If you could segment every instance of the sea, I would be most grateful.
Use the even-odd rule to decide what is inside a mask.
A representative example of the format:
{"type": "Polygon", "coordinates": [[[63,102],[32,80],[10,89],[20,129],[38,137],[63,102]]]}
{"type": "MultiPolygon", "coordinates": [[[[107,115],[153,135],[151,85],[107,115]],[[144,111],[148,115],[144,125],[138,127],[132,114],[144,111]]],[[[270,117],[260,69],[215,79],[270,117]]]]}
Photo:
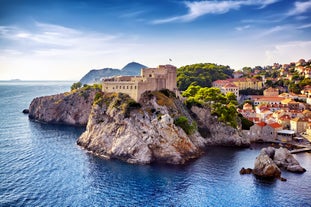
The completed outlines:
{"type": "Polygon", "coordinates": [[[249,148],[209,147],[203,156],[184,165],[177,166],[161,164],[143,165],[131,165],[115,159],[108,160],[94,156],[78,146],[76,142],[78,138],[85,129],[77,127],[43,124],[29,120],[27,115],[23,114],[22,110],[28,108],[33,98],[40,96],[55,94],[70,90],[71,82],[26,82],[22,81],[14,82],[1,81],[0,86],[0,206],[115,206],[214,206],[248,206],[293,206],[297,207],[311,206],[311,153],[303,153],[294,155],[301,164],[307,171],[303,174],[296,174],[282,171],[282,176],[288,181],[272,180],[268,181],[259,179],[251,175],[240,175],[239,170],[243,167],[253,168],[254,161],[262,146],[255,146],[249,148]]]}

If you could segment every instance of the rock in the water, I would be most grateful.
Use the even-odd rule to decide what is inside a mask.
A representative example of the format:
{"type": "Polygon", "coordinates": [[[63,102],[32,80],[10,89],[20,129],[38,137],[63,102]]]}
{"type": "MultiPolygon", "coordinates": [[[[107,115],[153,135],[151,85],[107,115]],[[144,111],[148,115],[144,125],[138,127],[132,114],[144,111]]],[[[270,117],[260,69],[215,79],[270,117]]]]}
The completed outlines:
{"type": "Polygon", "coordinates": [[[269,156],[265,153],[263,153],[261,152],[257,157],[255,161],[253,172],[254,175],[265,178],[280,178],[281,174],[281,172],[279,168],[278,167],[269,156]]]}
{"type": "Polygon", "coordinates": [[[199,156],[205,144],[205,139],[196,132],[190,135],[186,134],[182,128],[176,126],[172,117],[180,114],[172,99],[167,97],[163,97],[164,95],[159,92],[149,93],[144,95],[139,108],[129,108],[130,98],[124,94],[105,94],[102,102],[93,106],[88,122],[86,131],[82,134],[78,140],[78,144],[95,154],[107,157],[120,159],[130,163],[142,164],[146,164],[154,162],[161,162],[175,164],[183,164],[188,160],[199,156]]]}
{"type": "Polygon", "coordinates": [[[29,114],[29,109],[24,109],[22,112],[22,113],[27,114],[29,114]]]}
{"type": "Polygon", "coordinates": [[[302,173],[306,171],[299,163],[290,152],[288,149],[284,148],[281,147],[281,148],[275,150],[274,161],[278,166],[287,170],[288,171],[293,172],[302,173]]]}
{"type": "Polygon", "coordinates": [[[250,168],[246,168],[245,170],[244,166],[240,171],[240,174],[244,175],[245,174],[251,174],[253,170],[250,168]]]}

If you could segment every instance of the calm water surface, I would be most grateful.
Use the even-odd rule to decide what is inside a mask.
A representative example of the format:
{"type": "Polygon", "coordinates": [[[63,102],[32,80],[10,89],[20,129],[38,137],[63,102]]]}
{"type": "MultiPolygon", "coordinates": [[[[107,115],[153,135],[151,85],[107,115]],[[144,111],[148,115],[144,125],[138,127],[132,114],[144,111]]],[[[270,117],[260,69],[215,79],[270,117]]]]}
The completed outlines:
{"type": "Polygon", "coordinates": [[[184,166],[156,165],[140,166],[127,164],[116,160],[104,160],[87,153],[76,145],[76,140],[85,129],[65,126],[46,125],[29,121],[27,116],[20,113],[23,109],[28,107],[34,97],[53,94],[68,91],[72,83],[66,82],[0,82],[0,206],[311,206],[311,154],[307,153],[296,155],[296,157],[307,170],[305,174],[294,174],[285,172],[281,175],[289,180],[287,182],[275,181],[268,182],[259,180],[250,175],[241,176],[238,171],[243,167],[252,167],[259,150],[223,148],[219,147],[209,149],[206,155],[184,166]]]}

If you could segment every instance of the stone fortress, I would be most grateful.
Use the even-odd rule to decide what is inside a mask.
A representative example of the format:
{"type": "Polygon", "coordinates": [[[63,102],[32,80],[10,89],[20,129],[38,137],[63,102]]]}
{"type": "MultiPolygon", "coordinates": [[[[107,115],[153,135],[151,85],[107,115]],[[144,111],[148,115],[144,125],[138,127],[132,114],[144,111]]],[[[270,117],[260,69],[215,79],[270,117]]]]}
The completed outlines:
{"type": "Polygon", "coordinates": [[[159,65],[158,68],[145,68],[141,69],[141,76],[118,76],[110,78],[104,78],[102,81],[102,92],[118,92],[127,94],[133,99],[137,102],[139,101],[142,94],[147,91],[153,91],[157,90],[166,89],[173,91],[177,91],[176,75],[177,77],[177,68],[172,65],[159,65]]]}

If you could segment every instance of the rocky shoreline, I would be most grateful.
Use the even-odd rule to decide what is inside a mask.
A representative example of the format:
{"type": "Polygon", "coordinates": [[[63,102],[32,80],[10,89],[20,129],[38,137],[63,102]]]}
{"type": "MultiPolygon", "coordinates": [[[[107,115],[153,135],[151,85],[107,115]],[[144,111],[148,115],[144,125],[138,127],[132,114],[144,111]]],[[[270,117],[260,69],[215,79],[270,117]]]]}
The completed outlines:
{"type": "Polygon", "coordinates": [[[193,107],[189,110],[183,104],[172,92],[146,92],[142,97],[139,103],[134,102],[130,97],[124,94],[110,93],[105,94],[98,89],[88,87],[66,93],[49,96],[35,98],[31,103],[29,109],[29,118],[32,120],[52,124],[63,124],[77,126],[86,126],[86,130],[79,138],[77,143],[87,150],[99,156],[119,159],[129,163],[140,164],[147,164],[155,162],[159,162],[173,164],[182,164],[191,159],[196,158],[205,152],[205,147],[212,145],[231,146],[246,147],[250,145],[250,141],[239,131],[217,121],[217,118],[213,117],[208,109],[193,107]],[[189,117],[188,124],[198,123],[200,133],[196,130],[189,133],[179,126],[175,125],[175,121],[182,116],[189,117]],[[206,136],[201,137],[202,130],[206,136]]]}

